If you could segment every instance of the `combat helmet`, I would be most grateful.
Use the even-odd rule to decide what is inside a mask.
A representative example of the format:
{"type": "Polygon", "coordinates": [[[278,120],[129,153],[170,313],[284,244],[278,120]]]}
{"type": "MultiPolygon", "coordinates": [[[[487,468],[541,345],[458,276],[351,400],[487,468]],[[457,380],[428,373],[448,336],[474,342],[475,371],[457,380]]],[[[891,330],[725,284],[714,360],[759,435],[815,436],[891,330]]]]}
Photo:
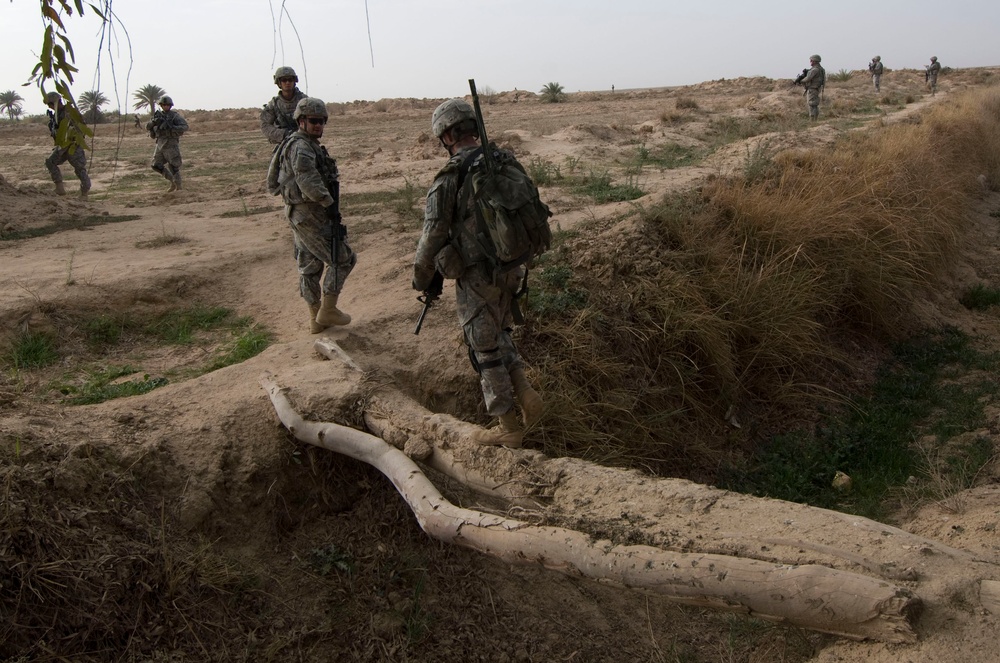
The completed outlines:
{"type": "Polygon", "coordinates": [[[293,68],[285,66],[277,68],[274,73],[274,82],[277,86],[281,78],[292,78],[297,84],[298,80],[297,75],[293,68]]]}
{"type": "Polygon", "coordinates": [[[439,105],[434,111],[432,115],[432,132],[439,140],[448,129],[466,120],[475,120],[476,116],[472,106],[464,100],[455,98],[448,100],[439,105]]]}
{"type": "Polygon", "coordinates": [[[62,98],[60,94],[54,91],[50,91],[45,95],[44,100],[45,104],[49,106],[55,103],[60,102],[62,98]]]}
{"type": "Polygon", "coordinates": [[[316,116],[328,118],[328,112],[324,101],[314,97],[305,97],[298,102],[293,113],[293,119],[297,122],[300,117],[311,116],[316,116]]]}
{"type": "Polygon", "coordinates": [[[880,61],[881,59],[880,55],[875,55],[873,59],[876,61],[880,61]]]}
{"type": "Polygon", "coordinates": [[[936,62],[938,60],[937,56],[933,56],[929,59],[933,62],[936,62]]]}
{"type": "Polygon", "coordinates": [[[814,61],[818,63],[821,62],[821,58],[819,54],[814,54],[809,57],[810,61],[814,61]]]}
{"type": "Polygon", "coordinates": [[[158,100],[158,105],[164,105],[173,106],[174,104],[170,96],[164,95],[158,100]]]}

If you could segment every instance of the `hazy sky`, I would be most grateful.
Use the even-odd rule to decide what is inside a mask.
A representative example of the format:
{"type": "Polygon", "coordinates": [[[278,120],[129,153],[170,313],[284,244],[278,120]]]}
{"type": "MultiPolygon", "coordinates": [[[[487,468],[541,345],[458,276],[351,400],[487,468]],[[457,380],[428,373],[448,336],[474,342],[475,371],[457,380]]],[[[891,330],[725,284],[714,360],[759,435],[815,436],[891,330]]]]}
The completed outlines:
{"type": "MultiPolygon", "coordinates": [[[[559,82],[568,92],[681,85],[722,78],[759,75],[792,79],[807,63],[810,53],[820,53],[827,70],[862,69],[878,53],[888,68],[921,68],[936,54],[945,67],[1000,66],[1000,2],[993,0],[838,0],[811,3],[787,0],[465,0],[367,0],[352,0],[284,0],[268,0],[115,0],[113,7],[124,27],[116,26],[118,41],[98,57],[99,20],[94,15],[66,19],[80,71],[73,86],[74,95],[97,88],[113,101],[105,109],[132,108],[132,92],[150,82],[167,90],[179,110],[258,107],[277,92],[271,80],[275,66],[290,65],[298,72],[301,89],[328,102],[391,97],[435,98],[464,95],[469,77],[497,91],[517,89],[537,91],[548,82],[559,82]]],[[[35,87],[20,87],[28,78],[42,39],[38,1],[0,0],[0,90],[15,89],[26,99],[24,110],[28,115],[45,111],[35,87]]]]}

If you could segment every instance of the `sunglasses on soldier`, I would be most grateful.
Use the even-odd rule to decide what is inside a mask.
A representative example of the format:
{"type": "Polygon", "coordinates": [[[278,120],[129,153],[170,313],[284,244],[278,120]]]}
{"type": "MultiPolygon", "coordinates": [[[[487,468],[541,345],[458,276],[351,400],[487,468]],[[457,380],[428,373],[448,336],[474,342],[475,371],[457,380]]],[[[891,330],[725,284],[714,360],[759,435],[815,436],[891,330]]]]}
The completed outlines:
{"type": "Polygon", "coordinates": [[[312,117],[308,117],[307,120],[309,124],[314,125],[323,125],[327,124],[327,118],[312,117]]]}

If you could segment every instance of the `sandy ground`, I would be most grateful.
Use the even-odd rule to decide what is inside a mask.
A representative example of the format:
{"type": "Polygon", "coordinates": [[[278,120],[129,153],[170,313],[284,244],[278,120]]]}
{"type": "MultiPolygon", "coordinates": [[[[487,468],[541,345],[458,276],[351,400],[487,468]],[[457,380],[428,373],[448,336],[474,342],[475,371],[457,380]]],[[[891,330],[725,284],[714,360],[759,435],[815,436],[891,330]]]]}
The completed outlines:
{"type": "MultiPolygon", "coordinates": [[[[231,308],[270,330],[275,342],[252,360],[190,380],[177,380],[148,394],[91,406],[66,407],[46,384],[53,375],[8,377],[0,389],[0,433],[7,444],[16,438],[28,457],[53,449],[109,447],[129,461],[156,464],[172,522],[183,532],[205,537],[270,580],[273,592],[292,603],[284,628],[293,631],[340,600],[349,628],[296,651],[291,660],[322,660],[316,648],[347,660],[713,661],[718,660],[929,661],[958,656],[969,663],[997,661],[997,618],[976,608],[954,623],[925,623],[920,644],[907,646],[854,643],[737,620],[541,571],[511,568],[466,552],[444,549],[421,534],[386,482],[363,468],[299,448],[278,425],[257,376],[271,370],[283,383],[310,382],[309,399],[297,406],[317,418],[350,417],[338,400],[349,390],[314,352],[292,259],[290,234],[278,202],[262,189],[269,148],[255,129],[254,111],[184,111],[193,129],[183,140],[187,188],[171,195],[146,165],[152,146],[142,133],[126,129],[123,136],[97,134],[91,200],[54,197],[41,164],[51,147],[42,125],[1,126],[0,227],[6,234],[44,226],[58,220],[137,216],[128,220],[0,243],[0,332],[6,341],[23,329],[63,331],[72,314],[199,302],[231,308]],[[331,540],[364,559],[371,574],[353,582],[303,575],[299,561],[331,540]],[[417,590],[385,573],[392,564],[422,569],[421,599],[428,631],[415,641],[398,622],[417,590]],[[149,247],[164,236],[184,240],[149,247]]],[[[438,100],[384,100],[378,104],[348,104],[334,109],[324,142],[340,163],[349,240],[360,258],[340,300],[353,319],[350,327],[329,331],[360,364],[442,412],[475,413],[479,396],[458,335],[450,286],[417,337],[411,332],[420,308],[408,283],[424,191],[445,157],[429,136],[429,116],[438,100]],[[398,194],[409,186],[417,193],[403,208],[368,203],[365,196],[398,194]]],[[[503,96],[485,108],[491,133],[515,149],[523,161],[543,159],[567,169],[575,162],[599,165],[619,175],[639,145],[700,144],[706,122],[723,115],[804,114],[804,101],[782,83],[744,79],[671,90],[581,94],[559,106],[503,96]],[[698,100],[695,111],[678,109],[678,97],[698,100]]],[[[924,97],[887,115],[849,116],[731,144],[696,167],[643,170],[641,205],[739,165],[758,140],[774,149],[824,144],[844,131],[919,112],[931,99],[924,97]]],[[[904,525],[906,529],[994,559],[1000,550],[995,469],[984,485],[945,504],[925,506],[904,525]]],[[[984,201],[969,241],[968,262],[956,268],[956,282],[996,282],[1000,241],[989,213],[1000,206],[995,194],[984,201]]],[[[562,229],[592,218],[615,221],[635,203],[596,205],[555,187],[542,189],[562,229]]],[[[928,321],[948,322],[1000,344],[998,321],[943,301],[928,303],[928,321]]],[[[198,362],[200,349],[163,348],[144,352],[142,370],[150,373],[198,362]]],[[[89,488],[73,471],[81,456],[68,453],[54,467],[50,487],[72,499],[89,488]]],[[[854,82],[828,91],[827,109],[867,95],[867,86],[854,82]]],[[[882,89],[901,97],[919,85],[886,76],[882,89]]],[[[1000,435],[1000,410],[982,435],[1000,435]]],[[[936,100],[946,100],[950,89],[945,83],[936,100]]]]}

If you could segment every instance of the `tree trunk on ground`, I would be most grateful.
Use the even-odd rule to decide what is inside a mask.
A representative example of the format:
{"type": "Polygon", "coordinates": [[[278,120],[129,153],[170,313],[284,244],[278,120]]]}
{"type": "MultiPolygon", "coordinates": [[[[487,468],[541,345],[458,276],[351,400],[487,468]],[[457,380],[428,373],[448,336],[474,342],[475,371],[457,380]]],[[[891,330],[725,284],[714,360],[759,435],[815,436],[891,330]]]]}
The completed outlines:
{"type": "Polygon", "coordinates": [[[378,437],[337,424],[303,421],[271,376],[260,378],[281,420],[297,439],[338,452],[372,465],[388,477],[413,510],[422,528],[432,537],[489,554],[511,563],[533,563],[568,574],[654,592],[684,604],[748,613],[758,617],[858,639],[870,638],[891,642],[907,642],[916,639],[911,622],[919,613],[920,603],[908,590],[862,575],[811,565],[785,565],[713,554],[672,552],[645,545],[616,545],[570,529],[533,525],[491,514],[460,508],[446,501],[411,458],[378,437]]]}

